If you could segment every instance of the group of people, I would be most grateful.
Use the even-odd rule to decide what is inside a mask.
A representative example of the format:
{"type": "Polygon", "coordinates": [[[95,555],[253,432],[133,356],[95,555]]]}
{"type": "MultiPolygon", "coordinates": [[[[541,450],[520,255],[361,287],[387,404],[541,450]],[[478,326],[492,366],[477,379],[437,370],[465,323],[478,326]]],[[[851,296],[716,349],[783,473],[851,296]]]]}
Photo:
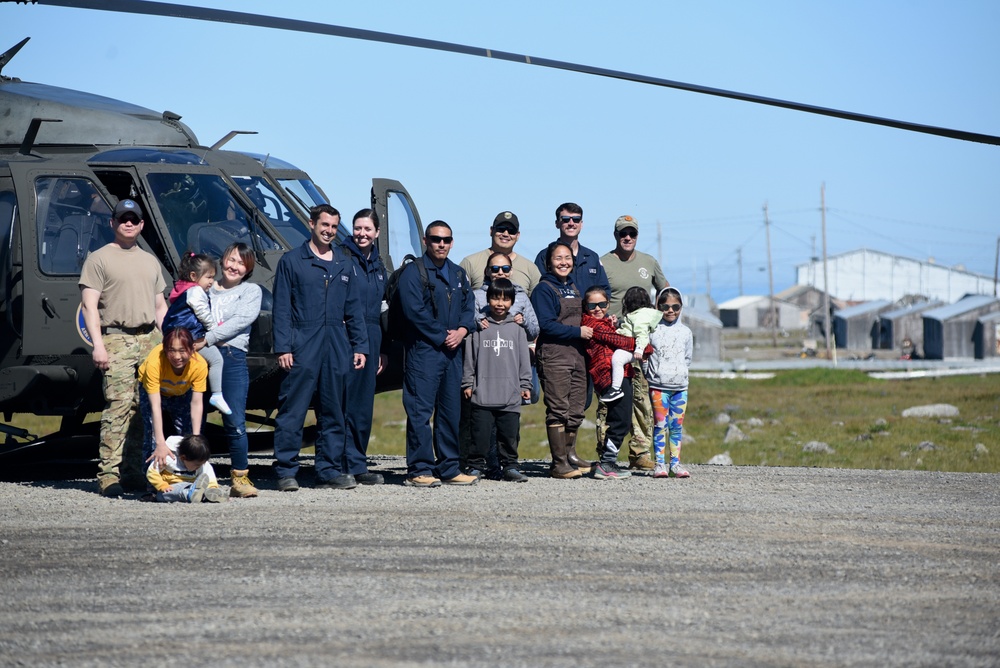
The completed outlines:
{"type": "MultiPolygon", "coordinates": [[[[655,477],[688,477],[679,457],[693,338],[680,319],[683,296],[668,283],[656,259],[635,249],[639,225],[631,215],[614,222],[615,249],[602,257],[579,243],[584,213],[578,204],[564,203],[555,210],[558,239],[540,251],[533,262],[513,251],[521,232],[517,215],[505,210],[490,225],[490,246],[456,263],[449,258],[454,236],[449,224],[437,219],[425,228],[425,254],[402,267],[392,281],[378,253],[379,218],[371,208],[355,213],[351,238],[339,244],[340,212],[326,203],[310,209],[310,238],[278,261],[273,288],[273,349],[282,372],[274,434],[274,467],[278,491],[297,491],[304,421],[311,405],[316,415],[315,486],[340,490],[385,483],[382,474],[368,470],[367,449],[371,431],[376,377],[388,362],[382,351],[384,300],[392,299],[406,324],[392,327],[404,350],[402,402],[406,413],[406,486],[474,485],[484,477],[515,482],[527,481],[518,464],[520,406],[544,398],[552,477],[570,479],[588,472],[601,479],[627,477],[630,469],[652,471],[655,477]],[[599,403],[595,464],[577,453],[578,432],[587,406],[595,395],[599,403]],[[619,450],[627,435],[631,435],[628,470],[617,465],[619,450]]],[[[98,483],[103,496],[122,496],[125,485],[144,486],[157,501],[224,501],[201,434],[204,411],[202,393],[221,414],[231,459],[230,497],[248,498],[259,494],[249,477],[245,415],[249,378],[246,361],[251,326],[261,311],[261,288],[247,281],[254,269],[254,253],[239,242],[223,251],[217,276],[215,258],[190,252],[183,257],[168,301],[160,263],[137,245],[144,222],[140,205],[126,198],[116,206],[112,219],[115,240],[87,257],[80,279],[85,326],[94,346],[93,361],[102,372],[107,407],[102,415],[98,483]],[[127,447],[137,405],[143,426],[141,455],[127,447]],[[168,417],[175,437],[165,438],[168,417]]]]}

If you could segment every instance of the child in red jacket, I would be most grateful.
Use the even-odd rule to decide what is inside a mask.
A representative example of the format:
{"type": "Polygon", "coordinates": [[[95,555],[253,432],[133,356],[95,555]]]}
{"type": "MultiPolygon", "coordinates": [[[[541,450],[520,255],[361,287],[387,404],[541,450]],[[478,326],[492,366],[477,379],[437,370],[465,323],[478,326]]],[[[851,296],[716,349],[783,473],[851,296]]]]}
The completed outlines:
{"type": "MultiPolygon", "coordinates": [[[[597,394],[603,394],[612,386],[612,357],[616,350],[634,351],[636,343],[635,339],[616,333],[616,319],[608,316],[609,296],[603,287],[593,286],[584,295],[582,325],[593,328],[593,336],[587,343],[585,351],[588,371],[597,394]]],[[[622,395],[613,401],[605,402],[608,407],[606,437],[605,443],[598,445],[600,460],[593,468],[593,477],[601,479],[630,477],[630,473],[617,465],[618,452],[631,427],[633,365],[625,365],[624,378],[621,387],[622,395]]]]}

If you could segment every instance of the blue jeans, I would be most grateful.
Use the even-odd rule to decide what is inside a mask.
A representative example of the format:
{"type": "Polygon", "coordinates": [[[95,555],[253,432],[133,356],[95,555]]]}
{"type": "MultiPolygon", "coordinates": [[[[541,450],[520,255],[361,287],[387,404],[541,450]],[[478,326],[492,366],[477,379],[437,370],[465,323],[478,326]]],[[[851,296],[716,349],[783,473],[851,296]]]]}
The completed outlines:
{"type": "Polygon", "coordinates": [[[245,415],[249,382],[249,376],[246,360],[246,352],[233,346],[221,345],[217,347],[223,358],[222,393],[232,412],[228,415],[221,415],[229,448],[232,470],[248,470],[248,441],[246,433],[245,415]]]}
{"type": "MultiPolygon", "coordinates": [[[[193,390],[190,390],[182,396],[168,396],[160,395],[161,403],[161,416],[165,437],[171,434],[168,428],[172,426],[174,434],[184,436],[193,433],[190,408],[193,390]]],[[[155,438],[153,432],[152,411],[148,393],[140,382],[139,389],[139,404],[144,426],[143,449],[143,466],[149,465],[147,461],[155,449],[155,438]]]]}

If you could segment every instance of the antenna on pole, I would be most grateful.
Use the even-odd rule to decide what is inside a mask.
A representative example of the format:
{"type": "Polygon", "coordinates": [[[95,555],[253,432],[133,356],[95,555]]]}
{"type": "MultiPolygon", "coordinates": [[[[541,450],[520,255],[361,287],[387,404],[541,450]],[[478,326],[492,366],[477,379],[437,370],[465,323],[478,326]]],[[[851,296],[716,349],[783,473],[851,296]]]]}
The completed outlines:
{"type": "Polygon", "coordinates": [[[826,343],[827,358],[832,360],[836,366],[836,347],[831,345],[832,337],[830,317],[830,297],[828,283],[827,246],[825,212],[825,182],[821,186],[821,216],[823,259],[824,293],[824,335],[826,343]]]}

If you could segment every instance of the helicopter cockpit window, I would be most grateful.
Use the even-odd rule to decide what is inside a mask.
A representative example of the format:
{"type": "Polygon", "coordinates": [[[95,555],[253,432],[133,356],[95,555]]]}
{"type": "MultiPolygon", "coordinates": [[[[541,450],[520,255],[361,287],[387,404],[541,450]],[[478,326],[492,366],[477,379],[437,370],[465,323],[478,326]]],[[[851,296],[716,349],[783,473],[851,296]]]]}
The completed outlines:
{"type": "Polygon", "coordinates": [[[389,190],[387,204],[387,216],[393,223],[389,228],[389,253],[394,266],[398,267],[403,258],[409,253],[419,258],[424,252],[421,245],[421,236],[418,226],[416,217],[407,198],[389,190]],[[399,224],[406,220],[406,225],[399,224]]]}
{"type": "MultiPolygon", "coordinates": [[[[307,219],[310,211],[316,205],[329,203],[312,181],[305,179],[277,179],[279,183],[303,209],[303,213],[307,219]]],[[[342,242],[352,235],[352,226],[341,224],[338,228],[337,238],[342,242]]],[[[342,222],[345,215],[342,211],[342,222]]],[[[305,230],[308,237],[309,230],[305,230]]]]}
{"type": "Polygon", "coordinates": [[[233,194],[222,177],[214,174],[166,173],[149,173],[146,178],[153,192],[153,198],[168,228],[171,239],[178,253],[189,251],[206,253],[218,257],[231,243],[240,242],[262,250],[276,250],[282,247],[272,236],[253,222],[252,218],[233,194]]]}
{"type": "Polygon", "coordinates": [[[85,258],[88,253],[101,247],[114,239],[110,225],[111,207],[90,180],[79,177],[40,177],[35,181],[36,203],[36,222],[38,238],[39,267],[45,273],[51,275],[79,275],[85,258]]]}
{"type": "Polygon", "coordinates": [[[261,178],[250,176],[235,176],[231,177],[262,213],[268,217],[274,227],[285,239],[291,247],[297,247],[306,241],[310,235],[309,230],[295,212],[291,210],[285,200],[277,194],[268,182],[261,178]]]}

